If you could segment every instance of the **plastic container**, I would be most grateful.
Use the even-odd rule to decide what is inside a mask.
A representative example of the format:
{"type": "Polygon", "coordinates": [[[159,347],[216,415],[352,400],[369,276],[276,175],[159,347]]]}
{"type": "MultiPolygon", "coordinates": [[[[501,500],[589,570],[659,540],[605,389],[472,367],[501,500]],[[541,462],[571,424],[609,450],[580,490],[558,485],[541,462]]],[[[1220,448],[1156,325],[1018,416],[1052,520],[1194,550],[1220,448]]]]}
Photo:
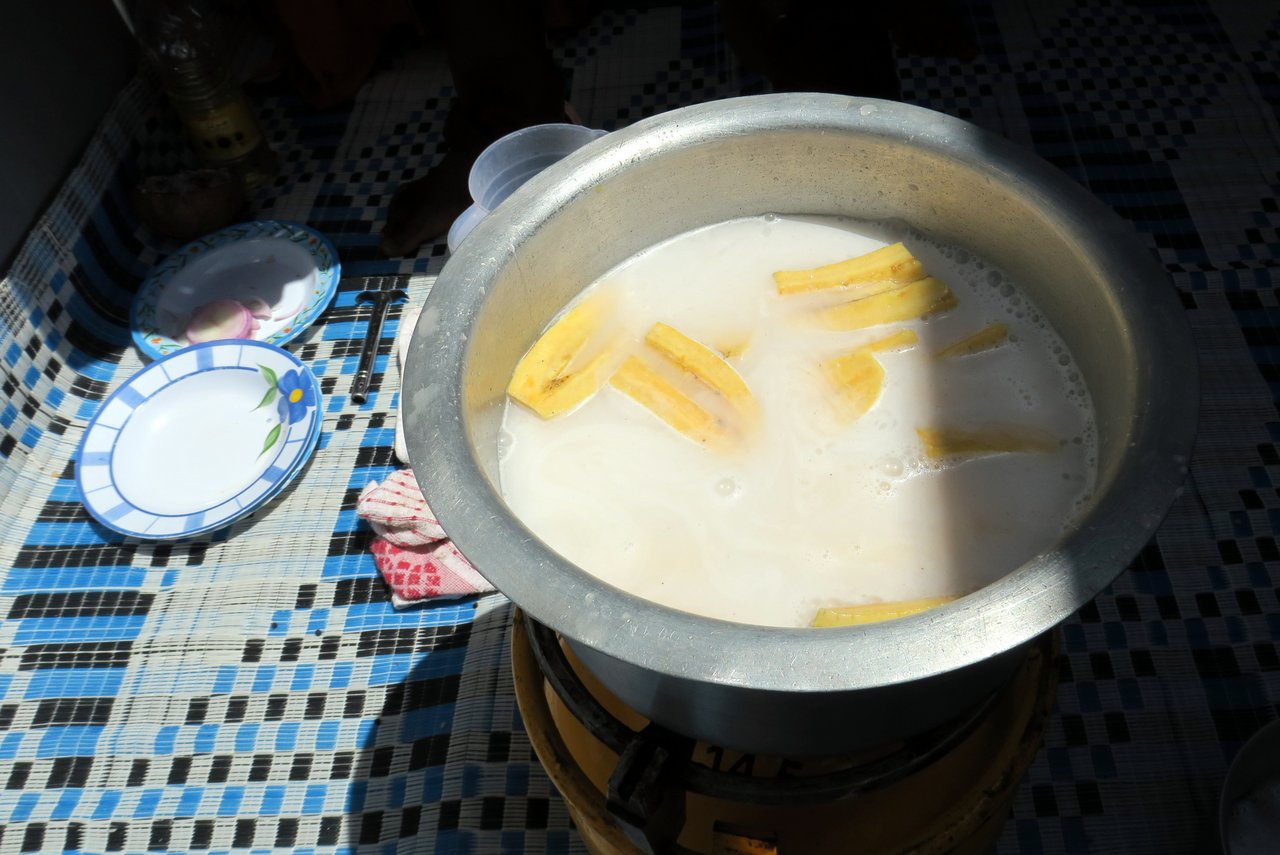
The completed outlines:
{"type": "Polygon", "coordinates": [[[605,135],[607,131],[570,124],[553,124],[535,125],[515,131],[493,142],[478,156],[469,173],[468,188],[474,203],[455,220],[448,233],[447,243],[452,253],[474,227],[525,182],[549,166],[591,141],[605,135]]]}

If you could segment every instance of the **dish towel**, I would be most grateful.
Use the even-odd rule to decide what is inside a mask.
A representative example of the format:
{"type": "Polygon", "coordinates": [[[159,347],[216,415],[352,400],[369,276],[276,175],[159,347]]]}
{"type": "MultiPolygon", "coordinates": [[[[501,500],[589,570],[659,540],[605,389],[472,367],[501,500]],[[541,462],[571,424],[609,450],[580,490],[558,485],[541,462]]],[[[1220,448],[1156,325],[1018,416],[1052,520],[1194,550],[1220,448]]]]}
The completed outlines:
{"type": "MultiPolygon", "coordinates": [[[[391,590],[391,601],[396,608],[404,608],[429,599],[459,597],[495,590],[470,564],[450,541],[423,497],[411,469],[397,470],[381,483],[369,482],[362,491],[357,502],[357,515],[368,521],[376,535],[370,546],[378,570],[391,590]]],[[[409,341],[420,310],[407,307],[402,313],[395,350],[402,370],[409,341]]],[[[400,425],[402,412],[398,403],[395,437],[395,455],[403,464],[409,461],[400,425]]]]}
{"type": "Polygon", "coordinates": [[[380,484],[371,481],[362,491],[357,502],[357,515],[368,521],[376,535],[370,547],[378,570],[391,590],[392,604],[399,609],[428,599],[460,597],[494,590],[493,586],[478,573],[447,537],[422,495],[411,470],[403,468],[393,473],[380,484]]]}

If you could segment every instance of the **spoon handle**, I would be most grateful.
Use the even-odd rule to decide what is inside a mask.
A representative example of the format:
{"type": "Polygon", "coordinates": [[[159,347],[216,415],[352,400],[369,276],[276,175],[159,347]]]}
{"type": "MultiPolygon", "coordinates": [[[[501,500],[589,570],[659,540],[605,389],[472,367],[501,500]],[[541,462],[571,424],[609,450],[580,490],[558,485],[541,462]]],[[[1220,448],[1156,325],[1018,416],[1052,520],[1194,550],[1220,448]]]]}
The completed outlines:
{"type": "Polygon", "coordinates": [[[351,385],[349,395],[354,403],[365,403],[372,379],[373,370],[381,337],[381,332],[386,312],[391,302],[406,299],[408,294],[398,288],[387,291],[372,291],[364,292],[358,296],[357,301],[370,300],[373,306],[361,352],[356,374],[351,385]]]}

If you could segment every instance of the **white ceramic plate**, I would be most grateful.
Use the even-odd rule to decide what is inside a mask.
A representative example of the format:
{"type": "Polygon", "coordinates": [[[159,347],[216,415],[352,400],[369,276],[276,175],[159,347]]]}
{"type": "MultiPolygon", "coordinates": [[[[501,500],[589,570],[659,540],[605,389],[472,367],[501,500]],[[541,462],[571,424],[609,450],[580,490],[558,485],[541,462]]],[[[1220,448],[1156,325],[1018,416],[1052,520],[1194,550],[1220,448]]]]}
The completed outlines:
{"type": "Polygon", "coordinates": [[[324,236],[302,225],[265,219],[228,227],[188,243],[151,270],[139,289],[131,308],[131,329],[134,342],[145,356],[155,359],[191,345],[186,336],[186,326],[196,309],[217,299],[230,298],[243,303],[255,297],[270,307],[271,316],[259,320],[260,327],[252,338],[281,346],[296,337],[322,313],[335,295],[341,270],[334,248],[324,236]]]}
{"type": "Polygon", "coordinates": [[[122,534],[148,539],[177,539],[214,531],[259,507],[291,480],[317,444],[323,414],[319,384],[310,370],[292,355],[272,345],[245,339],[191,345],[143,368],[106,400],[85,431],[77,455],[76,480],[85,507],[98,522],[122,534]]]}

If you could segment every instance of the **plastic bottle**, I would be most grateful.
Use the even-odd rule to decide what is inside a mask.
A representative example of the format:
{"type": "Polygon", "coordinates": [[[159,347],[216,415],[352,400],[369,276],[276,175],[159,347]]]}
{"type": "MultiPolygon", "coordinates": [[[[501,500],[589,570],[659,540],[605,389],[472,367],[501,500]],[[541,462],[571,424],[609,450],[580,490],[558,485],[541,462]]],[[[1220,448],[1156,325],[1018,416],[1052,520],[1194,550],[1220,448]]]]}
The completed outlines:
{"type": "Polygon", "coordinates": [[[219,23],[210,8],[198,0],[139,0],[133,15],[135,33],[147,58],[159,76],[163,88],[182,123],[193,151],[207,165],[227,168],[240,175],[250,188],[268,182],[275,170],[275,158],[264,137],[254,111],[225,60],[225,42],[219,23]]]}

